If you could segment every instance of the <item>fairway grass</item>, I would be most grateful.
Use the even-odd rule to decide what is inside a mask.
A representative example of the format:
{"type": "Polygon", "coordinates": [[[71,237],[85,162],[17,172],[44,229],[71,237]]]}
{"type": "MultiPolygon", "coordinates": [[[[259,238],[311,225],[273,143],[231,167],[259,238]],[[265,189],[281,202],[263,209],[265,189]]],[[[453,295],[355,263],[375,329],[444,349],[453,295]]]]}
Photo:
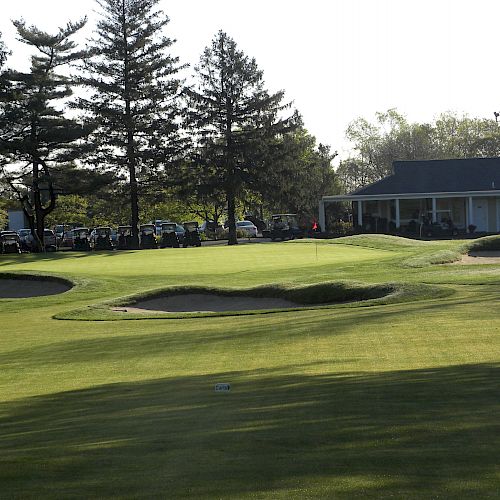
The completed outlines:
{"type": "Polygon", "coordinates": [[[500,496],[500,397],[500,265],[458,265],[442,263],[463,253],[471,243],[460,241],[422,242],[393,237],[363,236],[333,240],[127,252],[0,256],[0,273],[55,276],[72,281],[76,286],[60,295],[22,299],[0,299],[0,498],[496,498],[500,496]],[[182,287],[236,291],[256,289],[317,290],[329,282],[349,287],[400,287],[401,293],[393,298],[307,309],[258,314],[121,321],[112,316],[109,305],[182,287]],[[214,393],[215,383],[231,383],[230,393],[214,393]]]}

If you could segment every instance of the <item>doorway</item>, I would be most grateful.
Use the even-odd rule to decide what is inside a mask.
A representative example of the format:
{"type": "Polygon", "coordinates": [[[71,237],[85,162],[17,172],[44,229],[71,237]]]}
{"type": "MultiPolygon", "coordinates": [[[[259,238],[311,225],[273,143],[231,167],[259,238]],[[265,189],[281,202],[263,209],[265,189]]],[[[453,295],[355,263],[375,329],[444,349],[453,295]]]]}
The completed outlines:
{"type": "Polygon", "coordinates": [[[488,199],[474,199],[473,214],[474,212],[474,224],[476,227],[476,231],[481,232],[488,232],[488,199]]]}

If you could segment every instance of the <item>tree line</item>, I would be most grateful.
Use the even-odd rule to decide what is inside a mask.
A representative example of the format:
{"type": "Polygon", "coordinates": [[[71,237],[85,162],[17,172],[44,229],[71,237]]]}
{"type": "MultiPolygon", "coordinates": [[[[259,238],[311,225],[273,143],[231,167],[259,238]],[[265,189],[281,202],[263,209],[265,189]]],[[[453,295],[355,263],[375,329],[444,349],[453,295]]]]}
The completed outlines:
{"type": "Polygon", "coordinates": [[[339,189],[331,161],[335,155],[327,146],[319,145],[304,127],[299,113],[287,102],[283,91],[272,93],[266,89],[262,72],[254,59],[245,55],[227,33],[219,31],[204,51],[188,85],[182,75],[188,66],[172,53],[174,42],[167,34],[168,16],[158,8],[159,0],[96,0],[100,10],[100,17],[85,47],[78,47],[73,39],[86,23],[86,19],[70,22],[55,33],[48,33],[21,20],[14,21],[19,40],[33,49],[30,70],[22,71],[7,67],[8,48],[0,41],[0,187],[4,199],[15,197],[21,204],[39,247],[43,251],[43,230],[48,220],[65,206],[96,220],[107,215],[109,220],[128,221],[132,227],[134,246],[138,247],[138,225],[145,213],[161,206],[163,211],[188,212],[216,220],[225,212],[229,226],[229,244],[237,243],[235,222],[239,210],[293,210],[313,217],[319,196],[339,189]]]}
{"type": "Polygon", "coordinates": [[[393,160],[418,160],[487,157],[500,157],[500,128],[495,119],[475,118],[450,112],[443,113],[430,123],[410,123],[405,116],[394,109],[376,114],[375,122],[370,122],[364,118],[355,119],[347,128],[346,136],[352,146],[352,154],[341,161],[337,170],[338,180],[344,192],[351,192],[391,174],[393,160]]]}

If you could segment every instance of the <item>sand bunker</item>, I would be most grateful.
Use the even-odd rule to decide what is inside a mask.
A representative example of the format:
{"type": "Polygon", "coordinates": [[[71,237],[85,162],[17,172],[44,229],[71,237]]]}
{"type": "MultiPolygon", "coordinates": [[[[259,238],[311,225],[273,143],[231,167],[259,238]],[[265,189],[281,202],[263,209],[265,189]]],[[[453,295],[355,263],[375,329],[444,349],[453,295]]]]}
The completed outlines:
{"type": "Polygon", "coordinates": [[[67,291],[72,287],[69,285],[62,282],[47,280],[10,279],[0,279],[0,298],[26,298],[59,294],[67,291]]]}
{"type": "Polygon", "coordinates": [[[468,265],[473,264],[500,264],[500,251],[473,251],[468,255],[464,255],[459,263],[468,265]]]}
{"type": "Polygon", "coordinates": [[[299,307],[299,304],[284,299],[276,298],[262,298],[242,296],[226,296],[210,294],[186,294],[163,297],[159,297],[138,302],[135,306],[117,307],[112,309],[116,311],[135,313],[166,312],[176,313],[181,312],[218,312],[273,309],[278,309],[299,307]]]}

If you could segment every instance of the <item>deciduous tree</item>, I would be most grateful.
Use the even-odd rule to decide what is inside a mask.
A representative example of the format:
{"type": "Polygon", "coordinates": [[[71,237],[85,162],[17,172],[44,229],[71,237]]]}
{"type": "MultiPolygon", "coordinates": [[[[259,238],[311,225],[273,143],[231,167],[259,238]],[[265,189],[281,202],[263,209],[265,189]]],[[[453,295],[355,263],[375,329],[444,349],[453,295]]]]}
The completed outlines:
{"type": "Polygon", "coordinates": [[[283,154],[273,162],[273,168],[268,170],[266,177],[261,184],[262,200],[267,208],[273,212],[293,212],[304,218],[313,219],[317,213],[318,201],[323,195],[334,194],[340,191],[335,171],[332,162],[337,153],[330,152],[330,147],[321,144],[317,145],[316,139],[302,127],[295,131],[283,135],[279,140],[283,154]]]}
{"type": "Polygon", "coordinates": [[[475,118],[453,113],[443,113],[432,123],[411,123],[402,115],[393,109],[383,113],[377,113],[375,123],[371,123],[362,117],[349,124],[346,135],[353,147],[353,154],[342,161],[337,171],[338,176],[345,190],[350,191],[383,178],[391,173],[393,160],[415,160],[484,157],[500,156],[500,128],[493,119],[475,118]]]}

